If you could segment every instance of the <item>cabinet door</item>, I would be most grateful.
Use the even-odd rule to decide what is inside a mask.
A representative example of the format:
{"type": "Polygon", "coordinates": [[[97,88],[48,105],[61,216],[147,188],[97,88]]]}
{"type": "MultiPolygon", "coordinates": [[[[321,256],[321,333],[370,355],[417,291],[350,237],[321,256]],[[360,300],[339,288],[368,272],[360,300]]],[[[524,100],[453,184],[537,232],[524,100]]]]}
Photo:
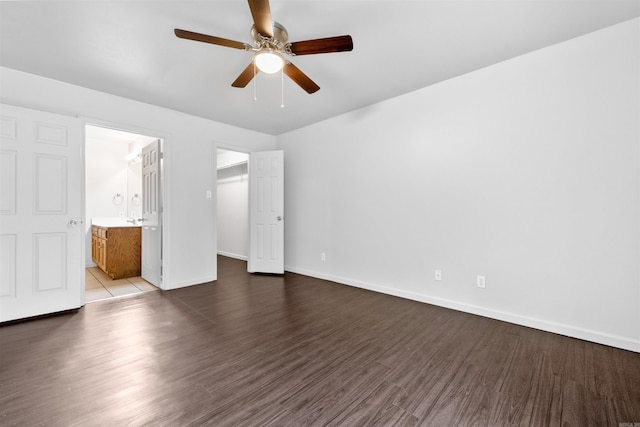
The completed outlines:
{"type": "Polygon", "coordinates": [[[97,263],[96,258],[97,240],[95,235],[93,233],[91,237],[92,245],[92,250],[91,254],[92,258],[92,261],[97,263]]]}
{"type": "Polygon", "coordinates": [[[99,265],[101,269],[107,273],[108,273],[106,268],[107,264],[107,243],[106,239],[98,239],[99,241],[99,265]]]}

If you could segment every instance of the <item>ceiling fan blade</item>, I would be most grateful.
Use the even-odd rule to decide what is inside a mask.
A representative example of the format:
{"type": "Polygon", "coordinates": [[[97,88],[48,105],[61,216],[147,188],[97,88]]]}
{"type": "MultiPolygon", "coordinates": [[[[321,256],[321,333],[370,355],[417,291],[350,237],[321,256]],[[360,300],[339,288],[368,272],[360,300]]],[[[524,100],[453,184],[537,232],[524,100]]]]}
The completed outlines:
{"type": "Polygon", "coordinates": [[[180,29],[174,29],[174,32],[177,37],[185,39],[203,42],[233,48],[244,50],[248,50],[252,47],[248,44],[236,41],[213,36],[202,34],[180,29]]]}
{"type": "Polygon", "coordinates": [[[253,60],[242,72],[236,79],[232,84],[233,87],[242,88],[246,87],[247,85],[254,77],[259,71],[254,65],[253,60]]]}
{"type": "Polygon", "coordinates": [[[270,9],[269,0],[248,0],[249,5],[256,30],[263,36],[270,38],[274,36],[273,31],[273,24],[270,9]]]}
{"type": "Polygon", "coordinates": [[[310,94],[314,93],[321,88],[314,82],[298,68],[294,65],[287,61],[283,68],[283,72],[290,78],[307,92],[310,94]]]}
{"type": "Polygon", "coordinates": [[[295,55],[302,55],[351,51],[353,50],[353,43],[351,35],[339,36],[295,42],[289,44],[291,53],[295,55]]]}

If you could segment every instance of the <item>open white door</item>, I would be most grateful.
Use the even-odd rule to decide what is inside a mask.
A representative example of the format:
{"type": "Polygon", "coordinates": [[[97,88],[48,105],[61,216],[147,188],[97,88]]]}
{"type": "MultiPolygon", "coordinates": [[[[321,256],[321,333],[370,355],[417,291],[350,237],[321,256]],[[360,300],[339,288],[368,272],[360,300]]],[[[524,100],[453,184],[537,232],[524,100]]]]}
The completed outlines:
{"type": "Polygon", "coordinates": [[[141,270],[143,278],[157,287],[161,287],[162,275],[162,204],[160,187],[161,183],[161,146],[160,139],[142,148],[142,242],[141,253],[142,263],[141,270]]]}
{"type": "Polygon", "coordinates": [[[284,274],[284,176],[283,151],[251,152],[249,163],[250,167],[249,180],[250,207],[249,218],[250,222],[249,233],[250,241],[248,267],[248,272],[284,274]]]}
{"type": "Polygon", "coordinates": [[[0,322],[7,321],[78,308],[83,305],[84,265],[82,248],[83,234],[81,205],[82,183],[81,177],[83,132],[81,121],[76,118],[0,104],[0,322]]]}

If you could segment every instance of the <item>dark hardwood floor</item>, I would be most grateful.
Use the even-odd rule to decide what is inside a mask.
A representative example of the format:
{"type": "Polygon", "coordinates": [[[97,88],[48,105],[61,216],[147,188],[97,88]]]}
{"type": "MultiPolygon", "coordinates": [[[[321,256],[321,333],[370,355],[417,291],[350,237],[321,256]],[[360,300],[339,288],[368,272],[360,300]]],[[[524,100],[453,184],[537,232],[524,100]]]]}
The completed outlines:
{"type": "Polygon", "coordinates": [[[294,274],[279,276],[247,275],[245,262],[219,257],[219,281],[178,290],[145,293],[126,298],[89,303],[78,312],[0,326],[0,426],[126,426],[131,425],[174,426],[422,425],[427,426],[618,426],[622,423],[640,423],[640,354],[622,350],[294,274]]]}

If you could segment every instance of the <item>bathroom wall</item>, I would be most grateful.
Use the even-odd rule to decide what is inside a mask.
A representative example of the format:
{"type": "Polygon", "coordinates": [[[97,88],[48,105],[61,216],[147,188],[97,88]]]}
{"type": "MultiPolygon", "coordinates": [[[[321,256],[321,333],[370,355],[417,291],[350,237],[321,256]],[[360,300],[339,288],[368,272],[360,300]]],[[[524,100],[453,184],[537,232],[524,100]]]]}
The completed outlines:
{"type": "MultiPolygon", "coordinates": [[[[101,217],[111,217],[126,216],[127,211],[128,175],[128,162],[124,159],[129,153],[129,148],[126,142],[111,141],[87,138],[85,155],[86,155],[86,207],[85,219],[90,223],[92,218],[101,217]],[[118,193],[121,197],[117,198],[118,193]]],[[[86,266],[95,266],[91,258],[91,238],[90,225],[87,223],[86,244],[85,248],[86,254],[86,266]]]]}
{"type": "Polygon", "coordinates": [[[95,126],[87,126],[86,131],[86,222],[85,226],[86,242],[86,265],[93,266],[91,259],[91,218],[107,217],[141,218],[142,187],[142,167],[140,154],[143,147],[157,138],[95,126]]]}

